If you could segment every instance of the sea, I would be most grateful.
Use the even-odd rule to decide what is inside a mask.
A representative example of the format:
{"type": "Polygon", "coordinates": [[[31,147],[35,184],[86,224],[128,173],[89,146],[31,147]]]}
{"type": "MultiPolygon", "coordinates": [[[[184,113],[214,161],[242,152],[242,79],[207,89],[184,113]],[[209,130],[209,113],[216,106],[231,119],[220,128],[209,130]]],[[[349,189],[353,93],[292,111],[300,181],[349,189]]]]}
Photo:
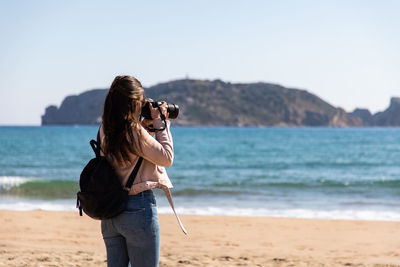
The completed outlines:
{"type": "MultiPolygon", "coordinates": [[[[336,128],[222,127],[183,127],[171,126],[174,143],[174,164],[166,170],[174,185],[172,194],[178,214],[282,217],[400,221],[400,128],[336,128]]],[[[76,193],[79,189],[79,176],[84,166],[94,155],[88,142],[96,136],[98,126],[49,126],[11,127],[1,126],[0,131],[0,209],[15,210],[58,210],[76,212],[76,193]]],[[[159,213],[173,213],[162,191],[155,190],[159,213]]]]}

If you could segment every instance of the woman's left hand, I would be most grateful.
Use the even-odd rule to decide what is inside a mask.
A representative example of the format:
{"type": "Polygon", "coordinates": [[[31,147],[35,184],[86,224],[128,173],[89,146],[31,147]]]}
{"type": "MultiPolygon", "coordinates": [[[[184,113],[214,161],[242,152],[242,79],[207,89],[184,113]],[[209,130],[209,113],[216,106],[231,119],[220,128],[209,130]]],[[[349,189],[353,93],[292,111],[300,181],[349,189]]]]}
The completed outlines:
{"type": "MultiPolygon", "coordinates": [[[[154,108],[151,105],[150,107],[151,111],[151,115],[153,119],[158,118],[160,118],[160,113],[158,107],[154,108]]],[[[167,111],[167,103],[164,101],[160,102],[162,103],[160,107],[162,114],[166,117],[164,118],[168,118],[168,114],[169,115],[167,111]]]]}

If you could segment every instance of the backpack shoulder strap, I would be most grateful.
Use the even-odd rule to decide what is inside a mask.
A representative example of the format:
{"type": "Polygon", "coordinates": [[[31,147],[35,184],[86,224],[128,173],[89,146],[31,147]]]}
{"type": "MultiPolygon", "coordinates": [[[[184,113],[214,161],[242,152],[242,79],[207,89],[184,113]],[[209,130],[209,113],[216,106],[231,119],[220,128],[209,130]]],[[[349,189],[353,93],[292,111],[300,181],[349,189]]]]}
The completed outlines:
{"type": "Polygon", "coordinates": [[[125,186],[125,190],[129,191],[132,186],[138,171],[142,163],[143,159],[144,158],[140,157],[139,158],[134,168],[131,173],[129,178],[125,186]]]}
{"type": "Polygon", "coordinates": [[[98,130],[96,139],[97,145],[97,149],[96,156],[100,156],[101,146],[100,131],[102,124],[99,126],[99,130],[98,130]]]}
{"type": "Polygon", "coordinates": [[[97,137],[96,140],[99,147],[101,143],[100,136],[100,128],[97,133],[97,137]]]}
{"type": "Polygon", "coordinates": [[[100,127],[97,133],[97,136],[96,141],[92,139],[93,140],[89,140],[91,141],[89,142],[96,156],[96,157],[100,157],[101,144],[100,135],[100,127]]]}

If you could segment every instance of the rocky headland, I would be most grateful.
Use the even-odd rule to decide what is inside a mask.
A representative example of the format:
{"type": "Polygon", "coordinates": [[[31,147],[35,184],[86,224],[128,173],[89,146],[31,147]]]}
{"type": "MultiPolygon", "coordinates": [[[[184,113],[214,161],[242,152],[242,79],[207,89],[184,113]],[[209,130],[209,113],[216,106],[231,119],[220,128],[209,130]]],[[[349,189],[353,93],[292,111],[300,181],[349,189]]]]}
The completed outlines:
{"type": "MultiPolygon", "coordinates": [[[[390,105],[385,111],[374,114],[365,109],[357,109],[349,114],[341,108],[335,107],[308,91],[283,87],[279,85],[266,83],[231,83],[218,80],[211,81],[201,80],[184,79],[159,84],[145,89],[145,95],[155,100],[162,100],[180,105],[180,116],[174,121],[174,125],[205,126],[325,126],[340,127],[363,126],[400,126],[400,98],[392,98],[390,105]]],[[[46,108],[45,113],[42,117],[42,125],[92,125],[100,123],[104,100],[108,89],[95,89],[76,95],[66,97],[60,107],[52,105],[46,108]]]]}

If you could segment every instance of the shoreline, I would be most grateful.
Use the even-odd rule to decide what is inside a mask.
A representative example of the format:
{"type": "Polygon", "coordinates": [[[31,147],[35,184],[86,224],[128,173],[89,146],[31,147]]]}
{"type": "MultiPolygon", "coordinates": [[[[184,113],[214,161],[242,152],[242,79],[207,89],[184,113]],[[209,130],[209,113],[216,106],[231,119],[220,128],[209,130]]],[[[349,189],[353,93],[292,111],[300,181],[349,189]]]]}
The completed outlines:
{"type": "MultiPolygon", "coordinates": [[[[174,216],[167,214],[159,214],[161,233],[161,248],[160,267],[173,266],[311,266],[319,265],[336,266],[372,266],[376,265],[389,266],[398,266],[400,262],[400,241],[396,237],[400,231],[400,222],[349,220],[308,219],[264,217],[189,215],[181,215],[182,220],[189,233],[186,237],[181,231],[174,216]]],[[[68,211],[18,211],[0,210],[0,266],[105,266],[106,253],[100,230],[100,222],[68,211]]]]}
{"type": "MultiPolygon", "coordinates": [[[[219,206],[211,206],[198,207],[195,209],[177,204],[176,210],[179,215],[192,216],[216,216],[260,218],[304,219],[328,220],[361,221],[392,222],[400,222],[400,213],[388,210],[364,210],[344,209],[340,210],[336,209],[332,210],[306,209],[265,209],[241,207],[226,207],[223,209],[219,206]],[[210,208],[214,210],[209,211],[210,208]]],[[[15,199],[9,198],[4,203],[0,202],[0,211],[43,211],[66,212],[79,213],[75,206],[77,199],[57,199],[53,201],[41,199],[15,199]],[[14,202],[19,200],[23,200],[20,202],[14,202]]],[[[166,200],[161,199],[162,206],[158,204],[158,214],[169,215],[173,214],[172,210],[166,200]]]]}

